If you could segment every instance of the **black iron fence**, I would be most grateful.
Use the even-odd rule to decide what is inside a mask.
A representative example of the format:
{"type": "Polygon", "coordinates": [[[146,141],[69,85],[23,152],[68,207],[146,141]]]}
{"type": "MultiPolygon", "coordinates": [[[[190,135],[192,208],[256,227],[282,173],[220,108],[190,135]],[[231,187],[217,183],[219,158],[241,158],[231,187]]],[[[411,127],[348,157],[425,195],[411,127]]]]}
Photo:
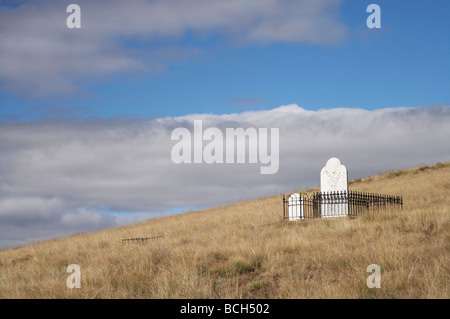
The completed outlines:
{"type": "Polygon", "coordinates": [[[372,210],[389,209],[403,209],[403,200],[401,196],[383,195],[353,191],[331,192],[326,193],[318,192],[310,195],[297,193],[292,194],[288,196],[283,195],[283,215],[284,219],[296,220],[303,219],[337,217],[355,217],[361,213],[372,210]]]}

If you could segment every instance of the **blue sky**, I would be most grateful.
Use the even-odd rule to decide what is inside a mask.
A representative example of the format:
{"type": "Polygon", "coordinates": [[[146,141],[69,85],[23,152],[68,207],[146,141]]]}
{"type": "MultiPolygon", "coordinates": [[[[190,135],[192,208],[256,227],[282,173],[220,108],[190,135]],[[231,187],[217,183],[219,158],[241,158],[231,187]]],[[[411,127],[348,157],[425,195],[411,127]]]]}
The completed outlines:
{"type": "Polygon", "coordinates": [[[344,1],[336,0],[69,0],[0,0],[0,248],[21,245],[32,241],[127,224],[165,215],[291,192],[319,185],[319,172],[329,158],[338,157],[348,170],[350,179],[401,169],[450,161],[450,82],[450,2],[446,0],[344,1]],[[176,164],[170,156],[174,142],[171,136],[175,128],[192,128],[194,120],[203,120],[203,127],[214,127],[224,132],[229,128],[255,128],[279,129],[279,156],[272,157],[278,169],[274,174],[260,174],[261,163],[217,163],[176,164]],[[381,6],[381,29],[370,29],[366,27],[367,7],[371,2],[381,6]],[[67,6],[75,1],[81,8],[81,29],[66,28],[67,6]]]}
{"type": "MultiPolygon", "coordinates": [[[[450,6],[449,1],[377,1],[381,8],[382,29],[368,29],[366,25],[366,6],[374,1],[343,1],[332,14],[348,28],[345,36],[336,43],[315,44],[302,41],[279,41],[248,43],[236,43],[233,38],[219,31],[200,35],[187,29],[176,36],[162,37],[155,39],[140,39],[133,35],[119,39],[120,50],[138,50],[145,55],[141,58],[146,65],[145,52],[166,48],[181,48],[193,53],[186,53],[184,57],[172,59],[150,70],[114,72],[92,77],[88,75],[74,79],[75,89],[69,93],[52,92],[48,94],[35,96],[19,89],[11,90],[0,87],[0,116],[5,119],[12,118],[32,119],[49,116],[89,116],[111,117],[127,115],[150,117],[177,116],[194,113],[212,113],[219,114],[241,112],[246,110],[269,109],[282,105],[295,103],[308,109],[346,107],[372,109],[388,107],[429,105],[449,102],[449,37],[450,23],[448,17],[450,6]]],[[[81,4],[82,22],[87,24],[87,9],[81,4]]],[[[80,31],[76,29],[66,29],[67,33],[80,31]]],[[[62,19],[69,15],[62,11],[62,19]]],[[[36,10],[35,15],[45,14],[36,10]]]]}

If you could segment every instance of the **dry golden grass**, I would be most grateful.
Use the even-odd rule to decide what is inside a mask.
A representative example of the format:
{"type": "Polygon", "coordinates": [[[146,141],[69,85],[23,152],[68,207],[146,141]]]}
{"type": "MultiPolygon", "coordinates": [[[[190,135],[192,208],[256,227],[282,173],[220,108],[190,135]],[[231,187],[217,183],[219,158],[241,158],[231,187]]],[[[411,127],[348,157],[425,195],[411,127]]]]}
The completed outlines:
{"type": "Polygon", "coordinates": [[[0,251],[0,298],[449,298],[450,163],[446,163],[369,177],[351,182],[349,189],[385,194],[402,195],[404,199],[404,211],[371,212],[354,219],[345,218],[291,222],[282,220],[282,204],[281,195],[216,208],[157,219],[135,225],[41,242],[18,248],[0,251]],[[66,269],[69,264],[78,264],[81,268],[81,289],[69,289],[66,285],[66,269]],[[381,289],[369,289],[366,284],[368,264],[378,264],[381,268],[381,289]],[[122,238],[164,236],[143,242],[122,242],[122,238]]]}

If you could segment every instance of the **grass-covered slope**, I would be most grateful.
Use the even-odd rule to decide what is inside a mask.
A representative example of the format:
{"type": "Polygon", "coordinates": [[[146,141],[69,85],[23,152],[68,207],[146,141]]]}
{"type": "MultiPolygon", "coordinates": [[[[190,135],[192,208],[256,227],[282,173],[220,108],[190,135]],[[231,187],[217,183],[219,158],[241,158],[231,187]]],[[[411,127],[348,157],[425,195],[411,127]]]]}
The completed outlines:
{"type": "Polygon", "coordinates": [[[281,195],[152,220],[135,225],[41,242],[14,249],[0,251],[0,298],[373,298],[449,298],[450,278],[449,272],[450,224],[450,163],[446,163],[369,177],[351,182],[349,188],[353,190],[404,196],[404,211],[371,212],[354,219],[344,218],[290,222],[282,219],[282,204],[281,195]],[[381,289],[369,289],[366,284],[367,268],[371,263],[381,266],[381,289]],[[66,285],[67,274],[66,269],[69,264],[78,264],[81,268],[81,288],[68,289],[66,285]],[[160,237],[139,242],[135,241],[122,242],[122,238],[149,237],[160,237]]]}

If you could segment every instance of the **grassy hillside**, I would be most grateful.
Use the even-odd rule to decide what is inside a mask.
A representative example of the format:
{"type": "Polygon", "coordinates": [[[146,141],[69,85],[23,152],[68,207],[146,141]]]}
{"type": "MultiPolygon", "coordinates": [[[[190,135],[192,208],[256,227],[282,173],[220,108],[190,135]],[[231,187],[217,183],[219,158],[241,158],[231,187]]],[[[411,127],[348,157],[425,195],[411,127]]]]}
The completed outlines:
{"type": "Polygon", "coordinates": [[[404,199],[404,211],[387,212],[371,212],[354,219],[343,218],[290,222],[282,219],[282,204],[281,195],[153,220],[135,225],[37,243],[23,247],[0,251],[0,298],[450,298],[449,256],[450,240],[450,163],[373,176],[351,182],[349,189],[387,194],[402,195],[404,199]],[[81,289],[66,288],[66,269],[69,264],[78,264],[81,268],[81,289]],[[366,284],[368,264],[378,264],[381,268],[381,289],[369,289],[366,284]],[[162,236],[142,242],[122,242],[122,238],[162,236]]]}

